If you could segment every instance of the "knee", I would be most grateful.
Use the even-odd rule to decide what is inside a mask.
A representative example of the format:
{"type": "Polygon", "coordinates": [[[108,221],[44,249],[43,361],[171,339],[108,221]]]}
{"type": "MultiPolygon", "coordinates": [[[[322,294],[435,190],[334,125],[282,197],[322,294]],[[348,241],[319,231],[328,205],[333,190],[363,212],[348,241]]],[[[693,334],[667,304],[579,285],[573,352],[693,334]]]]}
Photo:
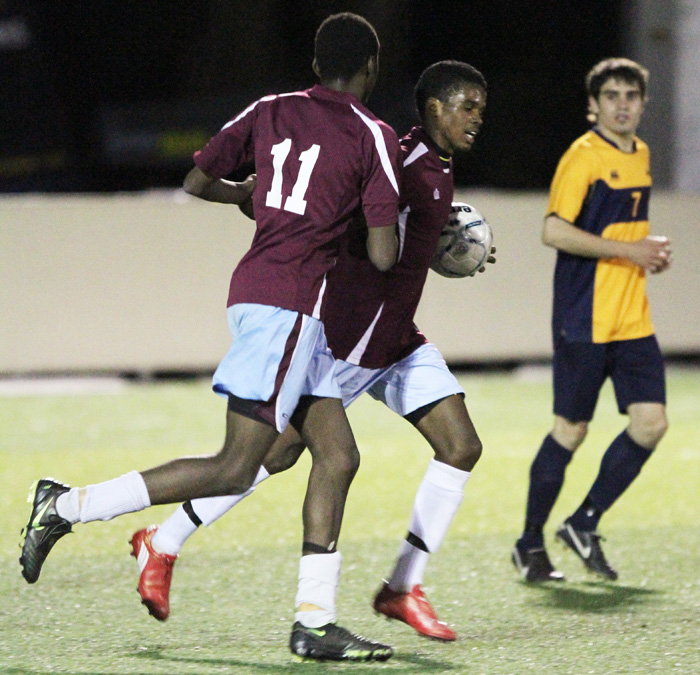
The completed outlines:
{"type": "Polygon", "coordinates": [[[266,457],[263,463],[265,468],[271,475],[288,470],[294,466],[305,449],[305,446],[303,442],[288,445],[282,452],[269,453],[266,457]]]}
{"type": "Polygon", "coordinates": [[[247,492],[252,486],[260,466],[244,463],[231,458],[224,451],[214,458],[213,473],[211,473],[212,491],[221,496],[226,495],[238,495],[247,492]]]}
{"type": "Polygon", "coordinates": [[[348,443],[344,444],[336,444],[329,448],[322,448],[312,452],[313,462],[317,469],[321,469],[327,474],[342,477],[343,481],[348,484],[352,481],[358,470],[360,465],[360,454],[357,446],[353,443],[348,443]]]}
{"type": "Polygon", "coordinates": [[[552,431],[552,436],[557,443],[573,453],[583,442],[587,434],[588,426],[588,421],[579,421],[573,422],[559,417],[556,418],[554,427],[552,431]]]}
{"type": "Polygon", "coordinates": [[[220,475],[219,485],[217,491],[218,495],[241,495],[247,492],[253,485],[257,472],[229,472],[223,471],[220,475]]]}
{"type": "Polygon", "coordinates": [[[668,422],[665,414],[663,414],[643,418],[630,423],[628,430],[629,434],[634,441],[643,447],[649,450],[653,450],[661,440],[665,434],[668,428],[668,422]]]}
{"type": "Polygon", "coordinates": [[[435,459],[458,469],[465,471],[471,471],[474,467],[482,455],[483,447],[482,443],[476,433],[471,433],[445,447],[435,448],[435,459]]]}
{"type": "Polygon", "coordinates": [[[340,470],[347,479],[351,481],[358,471],[360,464],[360,454],[357,447],[354,443],[344,448],[343,449],[338,458],[337,463],[338,470],[340,470]]]}
{"type": "Polygon", "coordinates": [[[464,466],[466,471],[471,471],[479,460],[482,454],[483,446],[479,438],[475,437],[467,446],[461,454],[464,466]]]}

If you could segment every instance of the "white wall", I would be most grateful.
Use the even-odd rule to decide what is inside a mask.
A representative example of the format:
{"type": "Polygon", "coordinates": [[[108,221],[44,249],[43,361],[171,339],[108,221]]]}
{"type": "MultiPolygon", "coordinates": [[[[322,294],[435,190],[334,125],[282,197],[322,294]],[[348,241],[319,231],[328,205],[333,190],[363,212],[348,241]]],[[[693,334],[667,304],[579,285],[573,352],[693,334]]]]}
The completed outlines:
{"type": "Polygon", "coordinates": [[[700,194],[700,119],[698,115],[698,106],[700,102],[700,3],[696,0],[680,0],[677,27],[677,38],[676,107],[675,112],[677,129],[675,148],[677,159],[675,174],[675,185],[677,189],[700,194]]]}
{"type": "MultiPolygon", "coordinates": [[[[254,226],[233,207],[203,203],[178,191],[145,194],[105,196],[4,196],[0,201],[0,374],[57,371],[142,371],[214,368],[229,345],[225,308],[230,272],[249,245],[254,226]]],[[[470,191],[455,198],[476,204],[493,225],[498,262],[485,273],[466,280],[447,280],[430,273],[417,318],[418,325],[451,362],[462,362],[549,357],[550,351],[549,321],[554,253],[540,244],[540,227],[546,203],[546,194],[470,191]]],[[[651,214],[654,232],[670,235],[676,250],[673,270],[649,280],[652,313],[662,347],[667,354],[700,351],[700,196],[659,193],[652,197],[651,214]]]]}

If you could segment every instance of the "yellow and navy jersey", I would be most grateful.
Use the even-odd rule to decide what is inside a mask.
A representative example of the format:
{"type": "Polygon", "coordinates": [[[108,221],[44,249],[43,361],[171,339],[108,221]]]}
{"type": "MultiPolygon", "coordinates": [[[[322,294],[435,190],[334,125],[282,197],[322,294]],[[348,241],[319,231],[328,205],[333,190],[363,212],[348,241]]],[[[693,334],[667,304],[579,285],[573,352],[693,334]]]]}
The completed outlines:
{"type": "MultiPolygon", "coordinates": [[[[590,233],[612,240],[633,241],[645,238],[649,233],[648,211],[651,182],[648,146],[637,137],[632,153],[624,152],[593,129],[576,140],[561,158],[552,182],[547,214],[557,216],[590,233]]],[[[646,291],[645,270],[625,259],[597,259],[578,256],[559,251],[555,271],[552,327],[555,341],[562,335],[573,341],[601,343],[646,337],[654,333],[646,291]]]]}

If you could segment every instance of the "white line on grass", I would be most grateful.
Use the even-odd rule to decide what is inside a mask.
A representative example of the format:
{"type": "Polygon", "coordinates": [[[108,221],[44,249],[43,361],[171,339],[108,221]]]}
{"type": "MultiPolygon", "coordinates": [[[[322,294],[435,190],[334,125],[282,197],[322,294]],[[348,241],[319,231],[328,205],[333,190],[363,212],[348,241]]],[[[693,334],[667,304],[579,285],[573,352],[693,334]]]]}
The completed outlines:
{"type": "Polygon", "coordinates": [[[0,379],[0,397],[40,396],[114,394],[126,392],[129,385],[125,380],[117,377],[37,377],[35,378],[20,378],[0,379]]]}

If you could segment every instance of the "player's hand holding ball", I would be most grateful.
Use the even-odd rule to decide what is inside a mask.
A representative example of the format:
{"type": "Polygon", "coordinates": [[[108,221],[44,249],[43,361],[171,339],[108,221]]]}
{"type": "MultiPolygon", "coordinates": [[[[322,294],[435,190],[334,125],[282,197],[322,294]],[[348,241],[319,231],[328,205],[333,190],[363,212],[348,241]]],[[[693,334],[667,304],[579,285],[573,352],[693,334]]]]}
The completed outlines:
{"type": "Polygon", "coordinates": [[[431,263],[431,269],[442,276],[450,278],[463,278],[485,270],[485,263],[495,263],[495,248],[492,244],[493,234],[491,227],[481,213],[474,207],[463,203],[453,202],[450,217],[444,227],[431,263]]]}

